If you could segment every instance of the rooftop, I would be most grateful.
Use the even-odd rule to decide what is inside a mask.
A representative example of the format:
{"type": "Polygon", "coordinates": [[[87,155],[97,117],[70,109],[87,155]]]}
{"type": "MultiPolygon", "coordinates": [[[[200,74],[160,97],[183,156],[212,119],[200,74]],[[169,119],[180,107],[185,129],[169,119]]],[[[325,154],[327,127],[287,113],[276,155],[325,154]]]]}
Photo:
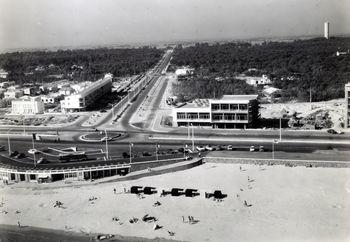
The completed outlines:
{"type": "Polygon", "coordinates": [[[225,95],[219,100],[223,100],[238,101],[248,101],[257,99],[258,95],[225,95]]]}

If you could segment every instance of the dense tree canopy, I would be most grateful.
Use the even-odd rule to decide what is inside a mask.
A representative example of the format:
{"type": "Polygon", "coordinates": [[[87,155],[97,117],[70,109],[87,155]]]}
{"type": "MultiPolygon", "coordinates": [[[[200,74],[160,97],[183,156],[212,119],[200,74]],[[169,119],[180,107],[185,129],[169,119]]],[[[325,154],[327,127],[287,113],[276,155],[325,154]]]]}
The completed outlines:
{"type": "Polygon", "coordinates": [[[142,73],[157,63],[162,55],[163,51],[155,48],[141,47],[143,48],[107,49],[108,48],[92,49],[47,51],[21,52],[7,53],[0,55],[0,67],[9,72],[9,80],[19,83],[23,83],[27,82],[31,83],[48,82],[57,78],[55,75],[62,75],[62,78],[73,79],[79,81],[93,81],[99,78],[106,73],[112,73],[115,77],[142,73]]]}
{"type": "MultiPolygon", "coordinates": [[[[185,48],[177,47],[172,60],[173,68],[177,66],[190,66],[196,69],[196,76],[216,75],[222,77],[234,77],[235,75],[243,73],[252,68],[256,69],[254,74],[267,74],[273,81],[274,86],[282,89],[282,97],[286,100],[294,99],[305,100],[309,97],[309,91],[311,86],[314,101],[325,100],[344,97],[344,84],[350,81],[350,54],[348,51],[350,48],[350,38],[332,38],[328,40],[320,38],[305,40],[296,40],[292,42],[267,42],[255,45],[248,43],[230,43],[210,45],[206,43],[200,44],[185,48]],[[336,51],[346,52],[346,54],[337,56],[336,51]]],[[[247,92],[251,92],[251,89],[244,88],[247,92]]]]}

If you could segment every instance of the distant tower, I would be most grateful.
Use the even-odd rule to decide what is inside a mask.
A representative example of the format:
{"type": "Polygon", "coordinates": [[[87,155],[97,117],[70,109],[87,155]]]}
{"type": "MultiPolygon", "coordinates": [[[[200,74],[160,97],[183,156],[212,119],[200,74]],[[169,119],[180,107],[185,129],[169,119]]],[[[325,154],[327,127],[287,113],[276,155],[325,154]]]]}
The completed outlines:
{"type": "Polygon", "coordinates": [[[350,126],[350,82],[346,84],[345,85],[345,113],[344,128],[349,128],[350,126]]]}
{"type": "Polygon", "coordinates": [[[324,38],[329,39],[329,22],[325,22],[324,25],[324,38]]]}

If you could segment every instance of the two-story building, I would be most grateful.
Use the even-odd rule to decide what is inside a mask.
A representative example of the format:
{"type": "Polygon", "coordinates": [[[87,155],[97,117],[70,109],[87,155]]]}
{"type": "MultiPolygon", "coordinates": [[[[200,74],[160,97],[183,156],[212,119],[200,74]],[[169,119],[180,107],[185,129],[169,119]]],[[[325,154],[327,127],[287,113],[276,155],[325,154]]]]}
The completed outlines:
{"type": "Polygon", "coordinates": [[[196,99],[191,103],[187,103],[182,106],[173,108],[173,126],[175,127],[192,125],[195,126],[207,126],[215,128],[247,128],[255,126],[259,116],[259,104],[257,99],[257,95],[225,95],[220,99],[196,99]]]}

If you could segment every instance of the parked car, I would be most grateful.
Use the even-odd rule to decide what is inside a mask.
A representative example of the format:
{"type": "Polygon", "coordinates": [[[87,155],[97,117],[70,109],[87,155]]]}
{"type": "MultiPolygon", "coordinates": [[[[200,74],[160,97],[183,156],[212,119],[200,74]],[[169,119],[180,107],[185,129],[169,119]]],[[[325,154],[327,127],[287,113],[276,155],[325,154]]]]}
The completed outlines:
{"type": "Polygon", "coordinates": [[[6,149],[7,148],[3,145],[0,145],[0,151],[5,151],[6,149]]]}
{"type": "Polygon", "coordinates": [[[18,155],[20,153],[17,151],[13,151],[12,153],[11,151],[10,157],[13,157],[18,155]]]}
{"type": "Polygon", "coordinates": [[[20,159],[25,157],[25,154],[24,153],[20,153],[15,156],[16,159],[20,159]]]}
{"type": "Polygon", "coordinates": [[[213,151],[215,149],[210,145],[208,145],[204,148],[209,151],[213,151]]]}
{"type": "Polygon", "coordinates": [[[329,129],[326,131],[330,134],[338,134],[338,132],[333,129],[329,129]]]}
{"type": "Polygon", "coordinates": [[[35,163],[40,164],[47,163],[47,160],[45,158],[41,157],[37,160],[37,162],[35,163]]]}
{"type": "Polygon", "coordinates": [[[233,146],[232,145],[228,145],[227,148],[227,150],[233,150],[233,146]]]}
{"type": "Polygon", "coordinates": [[[185,160],[190,160],[194,158],[191,156],[187,156],[186,155],[185,160]]]}
{"type": "Polygon", "coordinates": [[[265,151],[264,146],[260,146],[259,148],[259,152],[264,152],[265,151]]]}
{"type": "Polygon", "coordinates": [[[30,154],[35,154],[39,153],[38,150],[34,149],[29,149],[28,152],[30,154]]]}
{"type": "Polygon", "coordinates": [[[153,155],[149,152],[143,152],[142,155],[145,156],[151,156],[153,155]]]}
{"type": "Polygon", "coordinates": [[[197,151],[204,151],[207,149],[203,146],[198,146],[196,147],[197,151]]]}
{"type": "Polygon", "coordinates": [[[250,146],[249,150],[250,152],[254,152],[255,151],[255,147],[254,146],[250,146]]]}

